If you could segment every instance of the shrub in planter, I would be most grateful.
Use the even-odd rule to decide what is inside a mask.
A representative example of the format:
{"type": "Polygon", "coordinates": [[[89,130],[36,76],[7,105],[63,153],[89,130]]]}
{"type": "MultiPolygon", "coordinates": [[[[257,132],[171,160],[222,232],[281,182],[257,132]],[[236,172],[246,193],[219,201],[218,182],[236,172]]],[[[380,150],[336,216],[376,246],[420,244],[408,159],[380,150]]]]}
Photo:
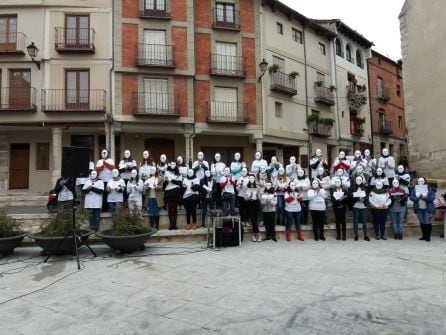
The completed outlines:
{"type": "Polygon", "coordinates": [[[113,217],[113,229],[95,233],[99,237],[110,247],[124,252],[130,252],[143,249],[145,248],[144,244],[152,234],[158,231],[154,228],[149,228],[148,223],[143,219],[140,210],[130,210],[122,206],[117,213],[113,217]]]}
{"type": "Polygon", "coordinates": [[[333,126],[335,122],[335,120],[331,118],[321,118],[319,122],[320,123],[327,126],[333,126]]]}
{"type": "Polygon", "coordinates": [[[12,253],[16,247],[20,244],[23,239],[27,234],[19,230],[18,225],[16,220],[7,215],[5,211],[0,211],[0,254],[4,255],[8,255],[12,253]]]}
{"type": "Polygon", "coordinates": [[[332,85],[329,87],[329,89],[331,92],[336,91],[336,86],[332,85]]]}
{"type": "Polygon", "coordinates": [[[294,78],[297,78],[295,77],[299,76],[299,72],[295,71],[293,71],[289,73],[289,77],[290,76],[294,78]]]}
{"type": "Polygon", "coordinates": [[[279,65],[275,64],[272,64],[268,69],[269,73],[276,73],[279,69],[279,65]]]}
{"type": "Polygon", "coordinates": [[[314,84],[315,87],[322,87],[323,85],[323,81],[315,81],[314,84]]]}
{"type": "Polygon", "coordinates": [[[320,121],[320,117],[316,114],[310,114],[309,116],[308,114],[307,120],[307,124],[319,123],[320,121]]]}

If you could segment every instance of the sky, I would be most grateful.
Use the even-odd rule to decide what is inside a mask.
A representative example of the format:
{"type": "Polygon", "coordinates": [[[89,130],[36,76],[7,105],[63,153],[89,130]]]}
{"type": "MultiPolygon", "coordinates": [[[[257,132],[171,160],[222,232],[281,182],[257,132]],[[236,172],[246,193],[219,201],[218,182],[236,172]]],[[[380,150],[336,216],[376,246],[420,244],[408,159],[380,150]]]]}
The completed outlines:
{"type": "Polygon", "coordinates": [[[307,17],[317,19],[340,19],[350,27],[374,43],[373,49],[386,56],[394,60],[401,59],[400,37],[399,22],[398,17],[405,0],[321,0],[279,0],[307,17]]]}

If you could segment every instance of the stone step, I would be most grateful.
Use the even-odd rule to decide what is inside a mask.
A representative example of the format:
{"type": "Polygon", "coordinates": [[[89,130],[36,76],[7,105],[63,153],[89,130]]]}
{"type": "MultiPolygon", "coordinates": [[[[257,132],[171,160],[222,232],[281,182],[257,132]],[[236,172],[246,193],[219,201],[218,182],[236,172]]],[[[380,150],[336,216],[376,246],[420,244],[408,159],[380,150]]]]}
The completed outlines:
{"type": "Polygon", "coordinates": [[[4,196],[0,196],[0,208],[14,207],[27,206],[46,206],[48,199],[48,195],[8,195],[4,196]]]}

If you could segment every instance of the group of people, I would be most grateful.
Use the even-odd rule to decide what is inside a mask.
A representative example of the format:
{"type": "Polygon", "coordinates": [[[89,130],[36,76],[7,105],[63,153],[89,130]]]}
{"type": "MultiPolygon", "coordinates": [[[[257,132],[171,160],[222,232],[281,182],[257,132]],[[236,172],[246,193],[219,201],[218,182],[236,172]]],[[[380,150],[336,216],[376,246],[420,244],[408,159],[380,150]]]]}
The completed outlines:
{"type": "MultiPolygon", "coordinates": [[[[318,148],[309,163],[309,174],[302,168],[293,155],[287,165],[282,164],[273,156],[268,164],[261,152],[256,152],[250,167],[241,157],[240,153],[235,153],[230,165],[223,162],[219,153],[215,154],[212,162],[207,162],[202,151],[198,153],[195,161],[188,166],[181,155],[168,162],[166,155],[162,155],[156,163],[148,151],[144,151],[139,164],[133,159],[129,150],[124,150],[124,156],[117,166],[107,150],[102,150],[101,157],[91,169],[90,177],[78,183],[84,195],[84,207],[90,210],[90,225],[92,229],[99,229],[101,209],[108,209],[113,215],[125,202],[130,210],[147,208],[150,225],[159,230],[160,208],[168,209],[169,229],[177,229],[178,208],[183,206],[186,211],[187,229],[197,229],[197,208],[201,208],[200,224],[204,227],[208,209],[221,208],[227,216],[236,214],[237,207],[243,225],[252,226],[252,241],[261,242],[262,238],[259,231],[259,225],[265,224],[266,238],[277,242],[275,228],[277,224],[286,225],[286,240],[291,241],[291,226],[295,226],[297,240],[304,241],[301,225],[307,223],[308,211],[312,217],[314,240],[325,240],[324,225],[326,218],[327,203],[331,201],[335,216],[337,240],[346,240],[346,212],[350,208],[353,212],[354,241],[359,239],[358,226],[362,224],[364,240],[369,241],[366,218],[368,209],[372,212],[375,239],[386,239],[385,230],[387,218],[391,216],[394,239],[402,239],[404,218],[407,214],[407,199],[411,199],[421,227],[422,240],[429,241],[432,227],[431,220],[435,211],[434,202],[436,190],[427,184],[423,177],[418,178],[416,185],[412,187],[407,169],[402,165],[398,165],[385,147],[380,157],[373,158],[368,148],[362,154],[358,149],[351,158],[341,151],[330,167],[318,148]]],[[[71,192],[62,177],[57,184],[59,202],[69,201],[71,192]]]]}

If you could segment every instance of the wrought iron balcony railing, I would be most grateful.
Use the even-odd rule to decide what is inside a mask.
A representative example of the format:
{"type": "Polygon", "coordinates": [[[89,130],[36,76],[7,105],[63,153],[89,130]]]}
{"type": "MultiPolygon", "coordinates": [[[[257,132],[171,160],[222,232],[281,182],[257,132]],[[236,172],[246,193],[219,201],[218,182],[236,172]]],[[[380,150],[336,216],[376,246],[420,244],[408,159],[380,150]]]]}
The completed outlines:
{"type": "Polygon", "coordinates": [[[171,0],[140,0],[139,9],[139,14],[141,18],[171,19],[171,0]]]}
{"type": "Polygon", "coordinates": [[[377,97],[380,102],[386,102],[390,100],[390,98],[389,91],[387,87],[378,87],[377,92],[377,97]]]}
{"type": "Polygon", "coordinates": [[[277,71],[279,72],[275,72],[271,73],[271,82],[270,89],[273,91],[286,94],[286,95],[293,96],[297,94],[297,90],[296,79],[292,76],[288,74],[281,72],[277,71]]]}
{"type": "Polygon", "coordinates": [[[230,9],[226,7],[226,8],[212,8],[213,22],[213,28],[218,29],[222,29],[233,30],[240,31],[240,12],[235,10],[230,9]]]}
{"type": "Polygon", "coordinates": [[[332,127],[331,125],[327,125],[314,122],[312,122],[308,124],[309,133],[314,136],[323,137],[328,137],[332,136],[332,127]]]}
{"type": "Polygon", "coordinates": [[[159,67],[175,68],[174,51],[174,46],[170,45],[156,44],[150,44],[138,43],[138,58],[136,62],[138,66],[159,67]]]}
{"type": "Polygon", "coordinates": [[[106,91],[101,89],[81,90],[51,89],[43,89],[42,92],[41,102],[42,106],[42,111],[47,112],[61,112],[65,111],[76,112],[80,111],[91,112],[106,112],[106,91]]]}
{"type": "Polygon", "coordinates": [[[392,124],[391,121],[385,120],[380,120],[379,123],[379,132],[382,134],[387,135],[391,135],[393,132],[392,128],[392,124]]]}
{"type": "Polygon", "coordinates": [[[236,56],[232,56],[216,54],[211,54],[211,74],[213,75],[226,76],[246,78],[246,69],[245,62],[243,57],[236,56]]]}
{"type": "Polygon", "coordinates": [[[317,103],[321,103],[326,105],[331,106],[335,105],[335,100],[333,91],[329,88],[323,86],[317,87],[316,85],[315,90],[315,96],[314,101],[317,103]]]}
{"type": "Polygon", "coordinates": [[[8,33],[0,33],[0,54],[20,54],[25,55],[26,40],[27,36],[23,33],[19,32],[12,32],[8,33]]]}
{"type": "Polygon", "coordinates": [[[350,119],[350,134],[354,136],[362,137],[364,133],[364,129],[363,125],[364,123],[364,119],[363,119],[355,117],[350,119]]]}
{"type": "Polygon", "coordinates": [[[180,116],[180,96],[176,94],[168,93],[136,92],[138,93],[134,93],[134,105],[133,114],[140,116],[180,116]]]}
{"type": "Polygon", "coordinates": [[[95,33],[94,29],[90,28],[73,28],[55,27],[55,50],[59,52],[79,52],[94,53],[95,51],[94,39],[95,33]]]}
{"type": "Polygon", "coordinates": [[[37,91],[35,88],[25,87],[3,87],[0,91],[0,111],[37,111],[37,106],[36,101],[37,91]]]}
{"type": "Polygon", "coordinates": [[[209,101],[206,103],[207,115],[207,121],[210,122],[233,123],[239,123],[244,124],[248,123],[248,104],[246,103],[229,102],[217,101],[209,101]]]}

